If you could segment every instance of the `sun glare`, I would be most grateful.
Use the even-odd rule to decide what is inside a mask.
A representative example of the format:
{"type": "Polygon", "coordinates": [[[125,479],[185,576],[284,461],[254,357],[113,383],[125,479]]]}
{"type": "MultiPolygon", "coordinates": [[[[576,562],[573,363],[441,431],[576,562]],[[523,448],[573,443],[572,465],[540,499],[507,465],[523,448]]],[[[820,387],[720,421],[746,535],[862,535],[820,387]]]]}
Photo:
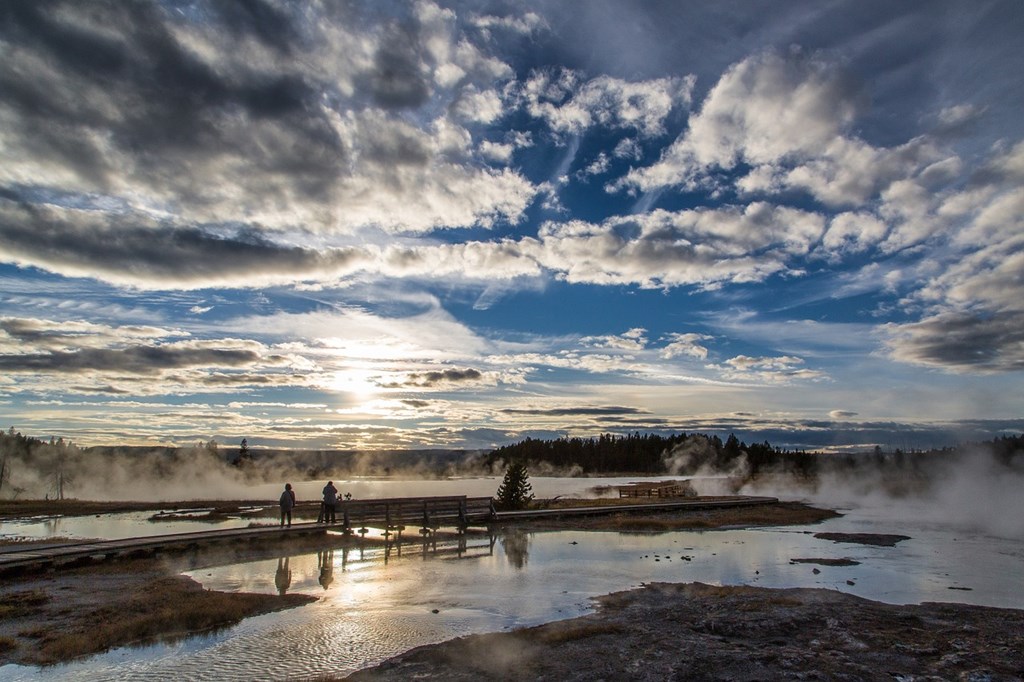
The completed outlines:
{"type": "Polygon", "coordinates": [[[334,391],[348,393],[359,400],[369,400],[379,393],[380,387],[376,380],[378,375],[367,370],[357,369],[348,369],[336,373],[327,385],[328,388],[334,391]]]}

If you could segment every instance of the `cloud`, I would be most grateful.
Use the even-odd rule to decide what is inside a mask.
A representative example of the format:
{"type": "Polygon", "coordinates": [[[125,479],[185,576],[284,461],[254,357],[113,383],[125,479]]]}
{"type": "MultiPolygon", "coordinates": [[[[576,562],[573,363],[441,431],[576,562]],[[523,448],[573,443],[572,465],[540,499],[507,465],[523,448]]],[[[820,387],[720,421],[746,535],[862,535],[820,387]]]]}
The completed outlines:
{"type": "Polygon", "coordinates": [[[625,351],[642,350],[647,346],[648,340],[645,335],[646,330],[642,328],[634,328],[620,335],[591,336],[587,336],[580,338],[580,343],[587,346],[625,351]]]}
{"type": "Polygon", "coordinates": [[[875,147],[851,135],[854,122],[864,108],[863,90],[838,65],[796,50],[785,54],[768,52],[746,58],[729,68],[709,92],[699,112],[690,119],[688,127],[652,166],[634,169],[611,188],[650,191],[664,187],[719,190],[734,181],[733,189],[746,196],[802,190],[828,206],[858,206],[892,185],[940,162],[956,163],[956,158],[938,148],[934,140],[921,136],[891,148],[875,147]],[[735,172],[746,166],[750,169],[738,177],[721,171],[735,172]]]}
{"type": "Polygon", "coordinates": [[[773,163],[794,155],[812,155],[835,140],[853,121],[859,106],[857,88],[828,64],[799,53],[781,55],[770,52],[743,60],[729,69],[709,93],[697,115],[691,117],[688,129],[664,153],[656,165],[631,172],[624,183],[647,190],[666,185],[693,185],[707,168],[733,169],[741,161],[754,166],[773,163]]]}
{"type": "Polygon", "coordinates": [[[413,5],[404,21],[363,23],[339,8],[287,6],[213,7],[203,14],[171,11],[154,4],[93,3],[88,9],[74,3],[40,2],[11,10],[3,37],[5,59],[0,71],[0,143],[6,151],[0,183],[31,204],[57,189],[66,207],[88,201],[107,212],[113,230],[119,212],[176,218],[180,226],[244,221],[254,230],[300,227],[313,232],[348,234],[366,226],[409,232],[518,220],[536,190],[518,172],[485,168],[476,162],[473,136],[457,122],[488,123],[504,113],[494,86],[514,75],[508,65],[485,54],[459,32],[453,13],[426,2],[413,5]],[[411,122],[402,111],[427,108],[435,100],[442,104],[438,115],[411,122]]]}
{"type": "Polygon", "coordinates": [[[96,211],[63,208],[52,205],[35,206],[0,200],[0,243],[5,253],[3,261],[39,267],[69,276],[88,276],[114,283],[151,288],[197,288],[218,285],[254,286],[330,277],[357,269],[366,255],[357,249],[345,248],[320,250],[274,243],[258,232],[244,229],[226,230],[205,229],[193,226],[170,226],[143,215],[112,215],[96,211]]]}
{"type": "Polygon", "coordinates": [[[484,15],[471,16],[470,22],[476,27],[488,33],[496,29],[526,35],[533,33],[547,26],[545,19],[533,11],[527,11],[520,14],[506,16],[484,15]]]}
{"type": "Polygon", "coordinates": [[[646,411],[635,408],[618,406],[602,406],[598,407],[578,407],[556,408],[505,408],[500,411],[505,414],[531,416],[555,416],[559,417],[572,416],[603,416],[630,415],[642,414],[646,411]]]}
{"type": "Polygon", "coordinates": [[[262,359],[258,353],[250,350],[201,347],[163,346],[150,346],[119,349],[85,349],[77,351],[59,351],[47,353],[25,353],[0,356],[0,368],[9,372],[33,372],[80,373],[92,371],[153,375],[163,370],[194,367],[253,365],[262,359]]]}
{"type": "Polygon", "coordinates": [[[731,381],[755,381],[767,383],[789,383],[795,380],[819,380],[825,378],[825,374],[820,371],[799,367],[805,363],[802,358],[791,356],[766,356],[754,357],[742,355],[727,359],[721,365],[710,365],[709,368],[719,370],[724,378],[731,381]]]}
{"type": "Polygon", "coordinates": [[[893,358],[904,362],[941,368],[956,372],[1006,372],[1024,370],[1024,314],[1016,311],[1011,315],[987,316],[949,312],[927,317],[918,322],[903,324],[890,324],[882,327],[888,334],[887,346],[893,358]]]}
{"type": "Polygon", "coordinates": [[[453,385],[477,382],[484,378],[484,374],[474,368],[460,369],[453,368],[436,371],[409,373],[404,381],[398,384],[394,384],[395,388],[404,386],[428,388],[440,385],[453,385]]]}
{"type": "Polygon", "coordinates": [[[44,319],[0,317],[0,351],[7,353],[23,352],[27,349],[36,350],[58,351],[84,347],[99,348],[114,343],[122,343],[128,341],[146,341],[171,337],[188,337],[188,332],[141,325],[129,325],[117,327],[80,320],[58,321],[44,319]]]}
{"type": "Polygon", "coordinates": [[[681,356],[688,356],[703,360],[708,357],[708,348],[700,343],[714,338],[708,335],[695,333],[672,333],[666,336],[668,343],[661,349],[661,358],[672,359],[681,356]]]}
{"type": "Polygon", "coordinates": [[[0,370],[12,379],[8,391],[51,394],[57,385],[63,391],[80,394],[149,395],[213,390],[225,387],[244,388],[259,386],[305,386],[310,382],[305,373],[314,366],[293,353],[279,352],[254,340],[235,338],[204,339],[190,338],[188,332],[136,325],[112,326],[78,320],[59,321],[27,318],[1,318],[0,323],[0,370]],[[67,377],[74,377],[69,385],[67,377]]]}
{"type": "Polygon", "coordinates": [[[590,128],[599,126],[613,129],[629,129],[647,137],[659,135],[665,132],[664,123],[675,108],[688,106],[696,77],[664,78],[638,82],[630,82],[607,76],[601,76],[584,81],[582,74],[568,69],[551,71],[536,71],[523,83],[519,96],[530,115],[542,119],[557,133],[578,135],[590,128]]]}
{"type": "Polygon", "coordinates": [[[1024,286],[1020,274],[1024,269],[1024,193],[1019,184],[1024,175],[1024,142],[996,155],[983,167],[974,186],[961,192],[921,198],[925,206],[918,212],[918,221],[926,224],[947,220],[959,227],[947,242],[950,254],[905,300],[905,304],[922,307],[925,315],[920,320],[906,323],[889,323],[882,328],[887,349],[894,359],[920,365],[942,368],[959,373],[977,372],[988,373],[1019,371],[1024,365],[1024,338],[1018,330],[1024,327],[1024,286]]]}
{"type": "Polygon", "coordinates": [[[791,257],[808,252],[824,232],[824,217],[815,213],[760,202],[743,207],[673,211],[657,210],[642,216],[613,217],[598,225],[579,221],[545,224],[540,231],[540,242],[535,250],[537,261],[567,281],[600,284],[636,284],[647,287],[691,285],[712,286],[725,282],[758,282],[772,274],[785,271],[791,257]]]}

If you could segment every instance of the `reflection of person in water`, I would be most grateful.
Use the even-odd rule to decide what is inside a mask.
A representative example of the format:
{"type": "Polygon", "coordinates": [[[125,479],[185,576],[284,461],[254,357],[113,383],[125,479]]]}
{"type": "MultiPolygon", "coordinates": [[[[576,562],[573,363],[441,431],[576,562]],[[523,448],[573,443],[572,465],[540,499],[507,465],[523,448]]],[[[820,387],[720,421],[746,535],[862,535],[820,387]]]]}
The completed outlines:
{"type": "Polygon", "coordinates": [[[333,581],[333,549],[329,549],[318,552],[318,566],[320,571],[319,578],[319,583],[325,591],[333,581]]]}
{"type": "Polygon", "coordinates": [[[275,576],[275,585],[279,594],[283,596],[290,586],[292,577],[288,557],[283,557],[278,559],[278,564],[275,576]]]}

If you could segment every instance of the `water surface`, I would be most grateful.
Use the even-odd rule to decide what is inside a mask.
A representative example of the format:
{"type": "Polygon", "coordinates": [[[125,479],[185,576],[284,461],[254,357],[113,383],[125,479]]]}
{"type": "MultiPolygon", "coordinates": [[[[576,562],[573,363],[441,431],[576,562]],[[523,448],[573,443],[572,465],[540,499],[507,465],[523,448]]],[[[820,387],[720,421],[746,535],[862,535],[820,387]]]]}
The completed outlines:
{"type": "MultiPolygon", "coordinates": [[[[492,536],[475,532],[462,539],[423,543],[415,533],[399,546],[297,553],[197,570],[188,574],[209,589],[271,593],[298,592],[319,596],[314,604],[250,619],[217,633],[193,637],[178,643],[119,649],[72,664],[42,669],[13,666],[0,667],[0,680],[241,680],[338,675],[373,664],[414,647],[472,633],[500,631],[584,614],[593,607],[592,597],[657,581],[831,589],[890,603],[948,601],[1024,609],[1024,594],[1019,577],[1024,555],[1024,541],[994,536],[937,520],[936,514],[875,504],[867,509],[847,509],[844,516],[811,526],[675,532],[658,534],[572,531],[533,533],[512,530],[492,536]],[[823,531],[902,534],[912,538],[891,548],[835,542],[813,537],[823,531]],[[792,562],[796,559],[850,559],[858,565],[840,567],[792,562]]],[[[75,529],[92,538],[104,533],[135,532],[140,522],[167,533],[166,524],[147,524],[128,514],[120,520],[96,519],[95,524],[123,525],[122,530],[94,526],[75,529]]],[[[572,486],[542,495],[573,494],[596,484],[593,479],[569,479],[572,486]]],[[[448,494],[440,481],[427,492],[406,494],[448,494]]],[[[398,486],[383,487],[383,495],[397,496],[398,486]]],[[[555,487],[551,479],[533,488],[555,487]]]]}

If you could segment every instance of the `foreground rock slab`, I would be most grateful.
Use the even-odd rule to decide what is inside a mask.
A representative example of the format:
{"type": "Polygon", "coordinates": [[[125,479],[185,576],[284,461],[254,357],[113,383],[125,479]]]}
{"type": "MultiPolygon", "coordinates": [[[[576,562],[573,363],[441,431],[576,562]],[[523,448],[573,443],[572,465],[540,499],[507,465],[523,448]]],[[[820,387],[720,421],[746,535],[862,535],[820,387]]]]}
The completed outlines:
{"type": "Polygon", "coordinates": [[[1024,611],[941,603],[899,606],[875,602],[831,590],[724,587],[695,584],[652,584],[599,598],[600,610],[587,616],[507,633],[471,636],[416,649],[347,678],[354,681],[387,680],[737,680],[1024,680],[1024,611]]]}

